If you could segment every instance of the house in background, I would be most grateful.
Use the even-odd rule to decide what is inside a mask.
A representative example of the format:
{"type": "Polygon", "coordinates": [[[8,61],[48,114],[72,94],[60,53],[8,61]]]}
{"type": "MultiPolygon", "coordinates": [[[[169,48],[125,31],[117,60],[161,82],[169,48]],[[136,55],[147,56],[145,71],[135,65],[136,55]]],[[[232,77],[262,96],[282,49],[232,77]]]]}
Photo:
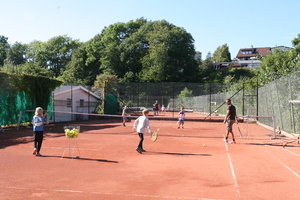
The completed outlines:
{"type": "Polygon", "coordinates": [[[245,67],[258,67],[261,62],[259,59],[268,55],[269,51],[271,51],[271,47],[254,48],[252,47],[250,48],[248,48],[240,49],[236,57],[236,61],[235,64],[236,66],[245,67]]]}
{"type": "Polygon", "coordinates": [[[235,59],[232,60],[232,62],[214,62],[214,68],[217,69],[225,69],[229,67],[229,66],[234,67],[248,67],[252,68],[253,67],[257,67],[260,65],[261,61],[260,59],[266,56],[271,52],[274,52],[275,49],[283,50],[287,51],[291,49],[290,47],[282,46],[277,46],[275,47],[261,47],[255,48],[253,47],[240,49],[235,59]]]}
{"type": "Polygon", "coordinates": [[[101,97],[96,94],[82,86],[63,86],[56,88],[53,94],[53,113],[52,118],[49,122],[60,122],[80,120],[87,120],[89,116],[87,115],[76,114],[72,114],[60,113],[61,112],[66,112],[89,113],[93,113],[101,101],[101,97]]]}

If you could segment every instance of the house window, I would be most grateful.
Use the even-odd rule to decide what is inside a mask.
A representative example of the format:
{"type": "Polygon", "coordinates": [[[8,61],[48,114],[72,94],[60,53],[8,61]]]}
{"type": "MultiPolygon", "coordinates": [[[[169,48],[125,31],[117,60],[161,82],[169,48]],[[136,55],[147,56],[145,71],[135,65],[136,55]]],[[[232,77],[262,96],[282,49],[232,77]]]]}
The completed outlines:
{"type": "Polygon", "coordinates": [[[67,98],[67,107],[72,107],[72,99],[71,98],[67,98]]]}
{"type": "Polygon", "coordinates": [[[252,51],[242,51],[242,54],[252,54],[252,51]]]}
{"type": "Polygon", "coordinates": [[[84,107],[84,99],[80,99],[80,107],[84,107]]]}

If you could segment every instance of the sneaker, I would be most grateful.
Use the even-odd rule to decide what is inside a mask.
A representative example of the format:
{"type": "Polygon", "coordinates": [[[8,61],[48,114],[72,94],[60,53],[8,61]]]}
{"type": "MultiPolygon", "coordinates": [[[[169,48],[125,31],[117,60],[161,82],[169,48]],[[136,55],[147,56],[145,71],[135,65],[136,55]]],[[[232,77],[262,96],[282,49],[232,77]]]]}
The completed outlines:
{"type": "Polygon", "coordinates": [[[35,148],[32,153],[34,155],[36,155],[37,150],[35,148]]]}
{"type": "Polygon", "coordinates": [[[146,152],[146,150],[142,149],[139,150],[142,152],[146,152]]]}
{"type": "Polygon", "coordinates": [[[36,155],[37,156],[43,156],[41,154],[37,152],[36,155]]]}
{"type": "Polygon", "coordinates": [[[184,129],[184,127],[181,128],[184,129]]]}
{"type": "Polygon", "coordinates": [[[136,150],[138,153],[142,153],[141,149],[140,148],[136,148],[136,150]]]}
{"type": "Polygon", "coordinates": [[[125,123],[123,123],[123,127],[126,127],[125,123]]]}
{"type": "Polygon", "coordinates": [[[221,139],[226,142],[227,144],[228,142],[229,141],[225,138],[221,139]]]}
{"type": "Polygon", "coordinates": [[[180,127],[177,128],[180,129],[180,127]]]}
{"type": "Polygon", "coordinates": [[[231,141],[228,143],[232,144],[236,144],[236,142],[235,141],[231,141]]]}

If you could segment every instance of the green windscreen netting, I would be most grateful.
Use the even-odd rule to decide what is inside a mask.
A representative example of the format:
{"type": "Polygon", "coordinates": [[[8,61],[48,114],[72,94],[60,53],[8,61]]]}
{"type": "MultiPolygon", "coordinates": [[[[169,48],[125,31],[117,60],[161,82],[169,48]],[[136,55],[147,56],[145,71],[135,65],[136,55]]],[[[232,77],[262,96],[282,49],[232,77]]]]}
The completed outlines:
{"type": "MultiPolygon", "coordinates": [[[[33,110],[38,106],[35,101],[35,99],[33,99],[23,91],[9,91],[1,89],[0,90],[0,124],[2,125],[6,125],[17,124],[18,122],[19,115],[20,111],[28,109],[33,110]]],[[[30,122],[33,115],[33,113],[27,112],[22,112],[22,121],[20,122],[30,122]]],[[[51,95],[50,93],[48,106],[43,109],[45,110],[52,110],[52,93],[51,95]]]]}

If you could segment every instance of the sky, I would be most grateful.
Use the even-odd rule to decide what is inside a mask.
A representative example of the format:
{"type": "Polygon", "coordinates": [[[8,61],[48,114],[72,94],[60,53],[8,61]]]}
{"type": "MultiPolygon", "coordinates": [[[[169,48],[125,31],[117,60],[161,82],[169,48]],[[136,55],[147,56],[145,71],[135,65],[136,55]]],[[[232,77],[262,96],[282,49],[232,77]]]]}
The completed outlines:
{"type": "Polygon", "coordinates": [[[124,0],[7,0],[0,0],[0,34],[8,38],[8,43],[13,45],[16,41],[25,44],[38,40],[44,42],[54,37],[64,35],[85,42],[91,39],[105,28],[112,24],[119,22],[125,23],[142,17],[150,21],[165,20],[174,25],[183,28],[192,35],[194,42],[195,50],[202,52],[202,59],[206,58],[208,52],[213,53],[220,46],[227,44],[232,58],[235,58],[240,48],[285,46],[292,47],[291,41],[299,35],[300,31],[299,26],[300,14],[299,10],[300,4],[300,0],[253,0],[249,1],[239,0],[124,0]]]}

